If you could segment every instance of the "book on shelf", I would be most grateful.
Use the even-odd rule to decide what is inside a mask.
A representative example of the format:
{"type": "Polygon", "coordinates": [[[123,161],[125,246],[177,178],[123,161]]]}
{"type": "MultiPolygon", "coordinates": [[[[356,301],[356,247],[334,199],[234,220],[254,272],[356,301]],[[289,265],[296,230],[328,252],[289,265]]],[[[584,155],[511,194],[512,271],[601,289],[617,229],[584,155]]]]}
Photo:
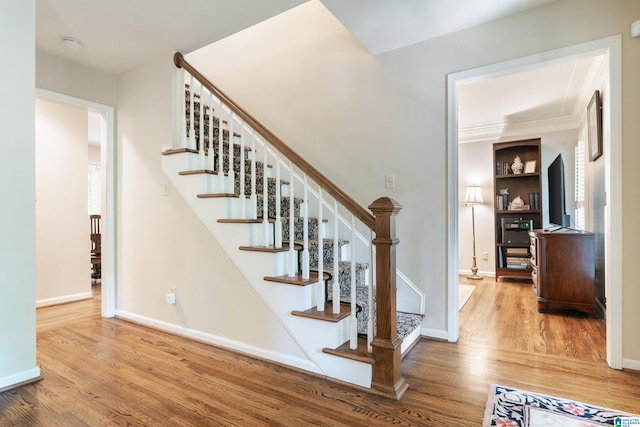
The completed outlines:
{"type": "Polygon", "coordinates": [[[540,192],[530,192],[528,195],[528,199],[531,209],[536,210],[540,210],[540,192]]]}
{"type": "Polygon", "coordinates": [[[508,210],[509,206],[508,198],[508,194],[504,194],[504,195],[501,194],[496,196],[496,205],[498,210],[508,210]]]}
{"type": "Polygon", "coordinates": [[[513,247],[510,247],[506,248],[506,254],[509,255],[529,255],[529,251],[528,248],[513,247]]]}

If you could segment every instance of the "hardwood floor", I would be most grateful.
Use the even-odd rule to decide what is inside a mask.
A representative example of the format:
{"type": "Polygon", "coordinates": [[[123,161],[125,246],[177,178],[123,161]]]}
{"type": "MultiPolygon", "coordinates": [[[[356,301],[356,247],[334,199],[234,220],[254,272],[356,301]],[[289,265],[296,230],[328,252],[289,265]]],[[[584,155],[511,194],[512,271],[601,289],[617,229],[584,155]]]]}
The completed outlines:
{"type": "Polygon", "coordinates": [[[507,287],[500,285],[477,289],[461,313],[461,340],[456,344],[422,339],[403,360],[403,374],[411,386],[400,402],[390,401],[355,388],[256,359],[117,319],[100,318],[99,298],[65,305],[37,309],[38,362],[44,380],[0,394],[0,426],[109,426],[113,425],[186,426],[343,426],[397,425],[402,426],[480,426],[490,384],[497,383],[636,413],[640,412],[640,374],[609,369],[598,357],[582,357],[583,350],[566,350],[566,344],[551,343],[561,339],[557,324],[547,320],[529,320],[530,328],[543,323],[542,339],[518,338],[519,333],[507,331],[515,320],[528,314],[507,287]],[[504,326],[497,331],[483,327],[483,321],[504,326]],[[566,353],[577,357],[567,358],[566,353]]]}

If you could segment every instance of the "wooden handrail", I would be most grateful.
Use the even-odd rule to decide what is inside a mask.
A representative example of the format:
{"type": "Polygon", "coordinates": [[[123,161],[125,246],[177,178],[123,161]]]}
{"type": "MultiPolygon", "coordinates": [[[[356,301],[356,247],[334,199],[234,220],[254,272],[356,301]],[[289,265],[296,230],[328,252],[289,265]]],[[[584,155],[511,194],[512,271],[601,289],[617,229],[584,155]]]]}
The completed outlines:
{"type": "Polygon", "coordinates": [[[182,53],[176,52],[174,55],[174,64],[179,68],[184,68],[205,87],[228,107],[247,124],[255,130],[271,145],[295,164],[298,168],[319,185],[329,194],[371,230],[375,230],[375,217],[365,209],[286,144],[256,119],[244,110],[230,98],[220,90],[190,64],[185,60],[182,53]]]}

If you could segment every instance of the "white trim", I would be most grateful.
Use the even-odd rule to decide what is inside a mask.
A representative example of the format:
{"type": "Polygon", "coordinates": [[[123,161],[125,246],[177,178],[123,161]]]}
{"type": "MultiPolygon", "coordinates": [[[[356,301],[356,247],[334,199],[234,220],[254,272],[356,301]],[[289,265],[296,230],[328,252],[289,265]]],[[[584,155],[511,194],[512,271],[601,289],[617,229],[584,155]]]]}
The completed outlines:
{"type": "Polygon", "coordinates": [[[446,270],[447,294],[447,312],[446,339],[450,342],[457,342],[459,338],[459,328],[458,301],[459,281],[457,272],[459,267],[458,226],[458,116],[458,82],[458,74],[451,74],[447,76],[448,82],[448,104],[447,123],[448,127],[447,164],[448,177],[447,182],[447,220],[448,224],[447,231],[447,266],[446,270]]]}
{"type": "Polygon", "coordinates": [[[40,368],[36,367],[31,369],[19,372],[0,378],[0,391],[8,387],[17,386],[40,378],[40,368]]]}
{"type": "Polygon", "coordinates": [[[636,360],[623,358],[622,361],[622,368],[636,371],[640,371],[640,360],[636,360]]]}
{"type": "Polygon", "coordinates": [[[443,330],[426,328],[421,328],[420,331],[421,335],[425,337],[441,340],[448,340],[448,335],[447,331],[443,330]]]}
{"type": "Polygon", "coordinates": [[[607,294],[606,327],[607,349],[607,362],[613,369],[621,369],[623,365],[622,342],[623,318],[622,314],[623,306],[622,245],[623,237],[622,224],[622,115],[622,69],[621,35],[608,38],[608,45],[610,129],[610,144],[605,143],[604,149],[610,150],[604,158],[608,161],[605,165],[605,189],[607,196],[605,214],[605,279],[607,294]]]}
{"type": "Polygon", "coordinates": [[[92,298],[92,294],[93,293],[89,292],[82,293],[64,296],[40,300],[36,300],[36,307],[42,307],[61,304],[71,302],[83,300],[92,298]]]}
{"type": "Polygon", "coordinates": [[[104,119],[104,128],[101,134],[101,161],[102,201],[102,225],[104,232],[102,243],[102,276],[101,280],[102,292],[102,317],[114,317],[116,308],[116,293],[115,254],[116,250],[115,239],[115,187],[114,112],[113,107],[43,89],[36,88],[36,97],[46,98],[55,101],[82,107],[102,114],[104,119]]]}
{"type": "Polygon", "coordinates": [[[306,359],[299,358],[250,345],[242,342],[233,340],[171,323],[158,320],[126,311],[120,310],[116,310],[116,316],[151,328],[160,330],[181,336],[200,341],[247,354],[256,357],[269,360],[318,374],[325,375],[316,364],[306,359]]]}
{"type": "Polygon", "coordinates": [[[458,174],[458,108],[457,85],[523,71],[572,59],[598,55],[608,54],[611,126],[609,130],[611,142],[609,156],[606,156],[607,196],[608,218],[605,235],[606,255],[606,279],[608,293],[606,321],[607,329],[607,360],[610,367],[617,369],[622,368],[622,169],[622,130],[621,115],[622,111],[621,48],[621,36],[617,35],[597,40],[472,69],[448,75],[448,109],[447,113],[448,131],[447,141],[448,157],[448,266],[447,270],[448,300],[447,306],[448,314],[447,328],[449,340],[458,336],[458,319],[457,300],[452,296],[457,294],[457,279],[455,275],[458,270],[457,238],[458,210],[457,200],[458,174]]]}

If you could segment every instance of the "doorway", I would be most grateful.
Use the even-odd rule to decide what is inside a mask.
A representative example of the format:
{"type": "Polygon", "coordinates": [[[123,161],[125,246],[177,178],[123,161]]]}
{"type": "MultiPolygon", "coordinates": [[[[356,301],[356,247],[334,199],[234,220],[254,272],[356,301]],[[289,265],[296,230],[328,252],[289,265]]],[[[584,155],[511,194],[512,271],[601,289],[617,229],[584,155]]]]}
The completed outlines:
{"type": "Polygon", "coordinates": [[[83,108],[94,114],[99,128],[100,152],[100,183],[102,242],[101,291],[102,305],[101,309],[103,317],[113,317],[115,313],[115,223],[115,206],[114,187],[115,183],[114,156],[114,111],[112,107],[42,89],[36,89],[36,97],[83,108]]]}
{"type": "Polygon", "coordinates": [[[609,96],[603,112],[603,119],[606,124],[603,139],[603,147],[605,155],[605,190],[609,200],[604,212],[605,279],[607,293],[606,333],[607,339],[607,361],[610,367],[620,369],[622,364],[621,269],[619,262],[621,258],[621,215],[622,209],[620,184],[621,178],[621,36],[607,38],[514,60],[448,75],[448,172],[449,195],[448,204],[448,284],[448,340],[455,342],[459,336],[459,317],[457,308],[459,260],[458,229],[459,200],[458,189],[459,160],[458,145],[459,140],[458,123],[458,93],[459,85],[474,81],[500,76],[564,61],[573,58],[601,55],[605,55],[607,59],[607,89],[609,96]]]}

